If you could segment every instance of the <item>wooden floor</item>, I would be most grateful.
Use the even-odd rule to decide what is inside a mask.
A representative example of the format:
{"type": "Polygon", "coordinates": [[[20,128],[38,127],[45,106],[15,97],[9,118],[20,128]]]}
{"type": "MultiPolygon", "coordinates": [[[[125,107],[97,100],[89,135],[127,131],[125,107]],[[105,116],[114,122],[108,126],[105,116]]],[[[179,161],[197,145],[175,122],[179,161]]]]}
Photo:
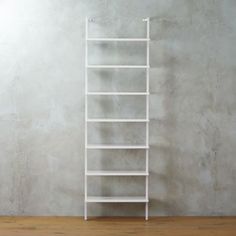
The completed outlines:
{"type": "Polygon", "coordinates": [[[143,218],[95,218],[85,221],[80,217],[0,217],[0,236],[49,236],[53,235],[80,236],[124,236],[128,235],[137,236],[196,236],[196,235],[203,236],[236,236],[236,217],[156,217],[152,218],[148,221],[143,220],[143,218]]]}

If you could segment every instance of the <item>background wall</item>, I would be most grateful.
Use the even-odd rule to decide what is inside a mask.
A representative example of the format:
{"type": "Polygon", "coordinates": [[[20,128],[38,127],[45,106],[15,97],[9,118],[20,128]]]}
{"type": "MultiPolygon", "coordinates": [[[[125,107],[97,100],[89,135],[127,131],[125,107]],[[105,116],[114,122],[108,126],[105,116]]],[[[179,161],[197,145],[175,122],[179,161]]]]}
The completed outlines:
{"type": "MultiPolygon", "coordinates": [[[[236,215],[236,160],[236,115],[236,20],[235,16],[236,1],[204,0],[155,0],[118,0],[114,1],[98,0],[91,1],[79,0],[0,0],[0,177],[0,215],[83,215],[84,169],[84,59],[85,16],[98,17],[99,21],[91,25],[90,33],[104,35],[109,32],[117,36],[132,36],[145,34],[145,26],[141,18],[151,16],[151,50],[150,61],[151,65],[150,128],[150,215],[236,215]]],[[[103,194],[124,194],[127,190],[131,195],[141,191],[142,179],[102,178],[88,191],[103,194]],[[118,187],[112,189],[112,183],[118,187]]],[[[91,51],[91,60],[101,60],[101,49],[105,49],[108,60],[142,63],[142,58],[134,56],[142,53],[142,47],[121,46],[124,57],[118,54],[119,44],[113,44],[117,56],[111,57],[112,46],[103,44],[91,51]]],[[[131,161],[137,161],[133,167],[141,168],[143,159],[141,152],[110,152],[105,159],[99,154],[92,164],[96,167],[108,168],[112,164],[111,159],[121,158],[113,168],[125,167],[132,168],[131,161]]],[[[116,72],[112,75],[106,72],[95,73],[90,77],[102,75],[103,79],[95,78],[91,85],[101,89],[103,85],[112,88],[126,86],[132,89],[139,89],[142,84],[142,74],[137,75],[138,81],[126,80],[123,75],[119,84],[115,85],[116,72]]],[[[95,204],[89,206],[89,214],[131,214],[143,215],[144,205],[103,205],[95,204]]],[[[122,107],[120,99],[116,98],[108,103],[101,101],[98,112],[107,111],[111,115],[113,104],[122,107]]],[[[108,130],[102,126],[100,131],[91,137],[95,143],[106,139],[108,130]]],[[[126,115],[142,115],[142,102],[140,101],[135,114],[130,113],[131,101],[123,110],[126,115]]],[[[128,141],[142,142],[141,127],[137,139],[132,136],[128,137],[128,141]]],[[[125,132],[128,127],[114,126],[111,131],[125,132]]],[[[118,139],[113,136],[107,141],[123,142],[122,136],[118,139]]]]}

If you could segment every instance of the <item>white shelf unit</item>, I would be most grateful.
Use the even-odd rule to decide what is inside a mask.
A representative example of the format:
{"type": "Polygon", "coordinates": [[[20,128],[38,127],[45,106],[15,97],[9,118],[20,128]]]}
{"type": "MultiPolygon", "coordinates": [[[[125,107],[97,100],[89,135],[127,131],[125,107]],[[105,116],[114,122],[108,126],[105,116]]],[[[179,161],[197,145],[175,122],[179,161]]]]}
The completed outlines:
{"type": "Polygon", "coordinates": [[[149,196],[148,192],[149,176],[149,94],[149,69],[150,67],[149,62],[150,22],[149,18],[143,19],[146,23],[146,38],[94,38],[88,37],[88,24],[90,20],[86,17],[86,25],[85,29],[86,33],[85,48],[85,187],[84,210],[84,219],[87,220],[87,204],[90,203],[145,203],[145,219],[148,220],[148,208],[149,196]],[[146,65],[88,65],[88,42],[146,42],[146,65]],[[112,91],[96,92],[88,91],[88,69],[146,69],[146,86],[145,91],[139,92],[110,92],[112,91]],[[146,117],[143,119],[128,119],[88,118],[88,96],[145,96],[146,100],[146,117]],[[145,144],[141,145],[132,145],[94,144],[88,144],[88,133],[87,131],[89,122],[128,122],[126,123],[136,122],[145,123],[146,129],[145,133],[146,137],[145,144]],[[126,171],[118,170],[120,171],[97,170],[88,170],[88,149],[132,149],[136,150],[141,149],[145,150],[145,171],[133,171],[135,170],[126,171]],[[88,185],[87,178],[90,176],[140,176],[145,178],[145,191],[144,196],[88,196],[88,185]]]}

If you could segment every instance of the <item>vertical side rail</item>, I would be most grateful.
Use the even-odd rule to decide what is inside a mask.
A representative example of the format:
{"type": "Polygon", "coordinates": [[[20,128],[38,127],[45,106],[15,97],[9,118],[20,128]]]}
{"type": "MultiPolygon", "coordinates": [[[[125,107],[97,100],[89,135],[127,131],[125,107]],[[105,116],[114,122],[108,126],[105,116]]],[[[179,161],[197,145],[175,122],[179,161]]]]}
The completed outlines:
{"type": "Polygon", "coordinates": [[[88,83],[87,65],[88,63],[88,40],[87,42],[88,34],[88,19],[86,16],[85,29],[85,157],[84,161],[85,165],[84,180],[85,180],[84,183],[85,194],[84,197],[84,219],[87,220],[87,104],[88,106],[87,101],[88,83]]]}
{"type": "MultiPolygon", "coordinates": [[[[146,93],[147,91],[146,100],[146,120],[147,118],[146,127],[146,145],[149,148],[149,65],[149,47],[150,29],[150,20],[148,17],[146,20],[147,27],[146,36],[148,40],[146,46],[146,63],[148,67],[146,70],[146,93]]],[[[145,205],[145,219],[148,220],[148,209],[149,191],[149,175],[147,175],[146,178],[146,185],[145,196],[147,201],[145,205]]],[[[149,173],[149,149],[147,149],[146,150],[146,173],[149,173]]]]}

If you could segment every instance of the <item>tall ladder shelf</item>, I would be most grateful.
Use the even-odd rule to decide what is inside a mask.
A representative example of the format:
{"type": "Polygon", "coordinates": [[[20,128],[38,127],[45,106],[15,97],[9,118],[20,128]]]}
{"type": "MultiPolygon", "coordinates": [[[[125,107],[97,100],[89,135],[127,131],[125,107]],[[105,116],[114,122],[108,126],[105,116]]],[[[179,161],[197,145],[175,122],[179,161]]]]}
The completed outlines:
{"type": "Polygon", "coordinates": [[[88,25],[90,21],[94,21],[94,19],[90,19],[86,18],[86,23],[85,30],[86,34],[85,45],[85,187],[84,210],[84,219],[87,220],[87,207],[88,203],[145,203],[145,219],[148,220],[148,208],[149,196],[148,192],[149,170],[149,67],[150,69],[149,60],[150,24],[149,18],[143,19],[146,23],[146,38],[90,38],[88,35],[88,25]],[[127,42],[146,42],[146,65],[88,65],[88,42],[103,42],[127,42]],[[92,92],[88,91],[88,70],[93,69],[93,68],[100,69],[118,69],[116,68],[125,69],[145,69],[146,73],[146,88],[144,92],[92,92]],[[92,119],[88,118],[88,96],[95,96],[93,95],[100,96],[145,96],[146,100],[146,115],[145,119],[99,119],[92,119]],[[146,139],[145,144],[141,145],[96,145],[88,144],[88,133],[87,131],[89,122],[139,122],[145,124],[146,134],[146,139]],[[122,149],[141,149],[145,150],[145,171],[97,171],[88,170],[88,162],[87,158],[89,149],[115,149],[113,150],[122,149]],[[89,176],[143,176],[145,179],[145,196],[122,197],[92,196],[88,196],[88,185],[87,180],[89,176]]]}

